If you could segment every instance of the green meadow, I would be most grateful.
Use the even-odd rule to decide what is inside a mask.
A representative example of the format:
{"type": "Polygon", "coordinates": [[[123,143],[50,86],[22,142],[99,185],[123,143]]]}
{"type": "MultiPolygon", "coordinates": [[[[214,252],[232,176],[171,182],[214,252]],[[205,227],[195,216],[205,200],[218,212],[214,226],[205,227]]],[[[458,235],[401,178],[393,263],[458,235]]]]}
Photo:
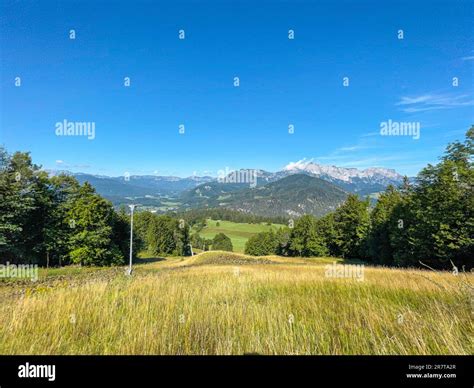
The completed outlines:
{"type": "Polygon", "coordinates": [[[253,224],[245,223],[237,223],[229,221],[219,221],[208,219],[206,222],[207,226],[199,232],[200,236],[207,239],[212,239],[217,233],[223,233],[231,239],[233,246],[233,251],[235,252],[244,253],[245,244],[250,237],[260,232],[272,230],[276,231],[279,228],[285,225],[273,224],[269,225],[266,223],[253,224]],[[218,222],[220,226],[216,226],[218,222]]]}
{"type": "Polygon", "coordinates": [[[307,354],[339,355],[343,354],[396,355],[423,354],[473,354],[472,290],[473,274],[419,270],[364,267],[363,279],[327,277],[327,264],[336,261],[331,258],[286,258],[274,256],[254,257],[228,252],[212,251],[189,257],[150,258],[139,260],[132,277],[125,276],[125,267],[113,267],[96,270],[74,267],[40,271],[38,282],[23,280],[0,281],[0,354],[166,354],[235,355],[253,353],[274,355],[307,354]]]}

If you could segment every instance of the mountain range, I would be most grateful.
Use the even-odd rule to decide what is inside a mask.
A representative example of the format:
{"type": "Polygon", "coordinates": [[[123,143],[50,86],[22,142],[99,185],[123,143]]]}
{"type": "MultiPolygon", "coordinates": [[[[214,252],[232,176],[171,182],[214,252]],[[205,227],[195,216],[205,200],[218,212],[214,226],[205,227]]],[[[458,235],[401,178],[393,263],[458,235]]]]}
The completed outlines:
{"type": "Polygon", "coordinates": [[[350,192],[357,193],[361,195],[368,195],[382,191],[389,185],[399,185],[403,180],[403,176],[393,169],[381,168],[369,168],[362,170],[355,168],[348,168],[322,165],[311,162],[299,161],[301,162],[291,163],[284,168],[283,173],[289,174],[302,173],[317,177],[332,182],[350,192]]]}
{"type": "Polygon", "coordinates": [[[257,179],[251,182],[228,179],[230,175],[222,179],[218,179],[208,176],[199,177],[195,176],[183,178],[171,176],[137,175],[114,177],[62,171],[48,171],[53,174],[64,173],[75,176],[80,183],[89,182],[103,196],[111,201],[116,206],[132,203],[137,203],[150,210],[159,212],[197,208],[223,207],[257,215],[272,216],[297,216],[307,213],[322,215],[335,209],[346,197],[349,193],[356,193],[362,197],[367,196],[376,197],[377,193],[383,191],[390,184],[397,186],[402,183],[404,177],[392,169],[379,168],[357,169],[322,165],[311,162],[302,161],[288,164],[282,171],[272,172],[262,170],[242,169],[237,171],[239,176],[252,176],[257,179]]]}

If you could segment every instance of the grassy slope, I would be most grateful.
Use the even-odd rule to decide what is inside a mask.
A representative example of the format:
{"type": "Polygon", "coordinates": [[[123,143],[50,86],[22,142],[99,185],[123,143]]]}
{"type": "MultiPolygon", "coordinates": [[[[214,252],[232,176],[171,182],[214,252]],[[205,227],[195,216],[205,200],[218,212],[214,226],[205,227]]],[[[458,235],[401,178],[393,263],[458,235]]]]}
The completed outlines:
{"type": "Polygon", "coordinates": [[[77,269],[66,268],[47,273],[43,271],[39,282],[34,285],[20,282],[0,282],[0,354],[236,354],[251,353],[274,354],[471,354],[473,329],[468,284],[473,282],[473,274],[434,273],[430,271],[366,268],[364,280],[325,278],[325,265],[334,259],[306,259],[273,257],[255,258],[223,252],[209,252],[190,258],[174,258],[137,265],[133,279],[125,277],[122,268],[77,273],[77,269]]]}
{"type": "Polygon", "coordinates": [[[246,241],[253,235],[263,231],[268,231],[271,229],[276,230],[284,225],[276,224],[268,225],[265,223],[256,224],[238,223],[228,221],[217,221],[208,219],[207,221],[207,225],[199,234],[207,239],[211,239],[218,233],[225,233],[232,241],[234,252],[238,252],[243,253],[246,241]],[[220,222],[220,226],[216,226],[216,222],[220,222]]]}

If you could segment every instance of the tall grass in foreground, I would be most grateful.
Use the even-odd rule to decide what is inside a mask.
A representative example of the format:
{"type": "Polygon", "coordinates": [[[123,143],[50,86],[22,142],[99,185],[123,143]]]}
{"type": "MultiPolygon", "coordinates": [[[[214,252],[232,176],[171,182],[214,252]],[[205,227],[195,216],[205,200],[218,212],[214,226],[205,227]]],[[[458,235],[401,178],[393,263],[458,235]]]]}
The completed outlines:
{"type": "Polygon", "coordinates": [[[465,282],[472,282],[472,274],[431,273],[427,271],[365,268],[365,280],[325,278],[325,267],[316,261],[268,258],[240,265],[220,263],[213,252],[204,257],[147,264],[139,267],[131,279],[116,271],[109,276],[103,276],[107,271],[96,272],[79,283],[63,280],[52,285],[46,281],[16,297],[13,292],[17,286],[3,285],[0,309],[0,354],[243,354],[248,353],[271,354],[471,354],[473,350],[473,329],[470,293],[465,282]]]}

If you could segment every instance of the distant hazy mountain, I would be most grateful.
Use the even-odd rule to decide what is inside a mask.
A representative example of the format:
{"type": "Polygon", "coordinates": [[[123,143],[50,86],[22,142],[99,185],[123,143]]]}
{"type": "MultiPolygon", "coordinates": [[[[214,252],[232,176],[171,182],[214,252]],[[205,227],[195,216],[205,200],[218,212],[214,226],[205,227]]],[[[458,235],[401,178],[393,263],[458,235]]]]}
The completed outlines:
{"type": "Polygon", "coordinates": [[[176,195],[182,192],[205,182],[211,181],[214,178],[208,177],[191,177],[185,178],[147,175],[141,176],[134,175],[127,177],[123,176],[117,177],[109,177],[87,174],[77,173],[72,175],[76,177],[81,183],[87,181],[96,188],[97,191],[102,195],[126,196],[149,195],[158,196],[171,195],[176,195]]]}
{"type": "Polygon", "coordinates": [[[206,176],[204,177],[192,177],[182,178],[170,176],[159,176],[145,175],[143,176],[133,175],[129,177],[122,176],[118,177],[110,177],[106,176],[81,173],[73,173],[66,171],[49,171],[49,173],[54,174],[64,173],[75,177],[81,184],[87,181],[94,187],[99,194],[112,201],[116,205],[125,204],[136,198],[140,198],[140,203],[150,205],[161,206],[159,199],[165,197],[174,197],[187,190],[206,182],[212,181],[214,178],[206,176]]]}
{"type": "Polygon", "coordinates": [[[228,175],[226,182],[209,176],[199,177],[195,176],[184,178],[169,176],[138,175],[113,177],[80,173],[62,172],[75,176],[81,183],[88,182],[102,195],[117,205],[135,202],[162,211],[177,209],[222,206],[263,215],[296,215],[306,211],[317,214],[332,210],[342,197],[341,193],[352,192],[364,196],[384,191],[389,184],[398,185],[402,183],[403,177],[393,169],[377,168],[360,169],[321,165],[310,162],[301,161],[288,164],[282,171],[270,172],[263,170],[242,169],[237,171],[237,175],[257,177],[255,187],[255,181],[243,183],[239,180],[232,180],[232,174],[228,175]],[[306,179],[301,175],[318,179],[316,180],[306,179]],[[333,199],[328,199],[327,193],[334,195],[333,199]],[[307,195],[309,199],[305,200],[302,195],[307,195]],[[298,176],[293,179],[287,179],[293,176],[298,176]],[[302,185],[299,189],[296,185],[302,185]]]}
{"type": "Polygon", "coordinates": [[[324,180],[304,174],[294,174],[270,183],[251,188],[244,184],[208,183],[201,185],[184,194],[181,198],[183,206],[196,207],[201,207],[205,206],[214,207],[218,206],[262,216],[281,216],[296,217],[306,214],[323,215],[333,210],[344,201],[347,196],[345,191],[333,184],[324,180]]]}

